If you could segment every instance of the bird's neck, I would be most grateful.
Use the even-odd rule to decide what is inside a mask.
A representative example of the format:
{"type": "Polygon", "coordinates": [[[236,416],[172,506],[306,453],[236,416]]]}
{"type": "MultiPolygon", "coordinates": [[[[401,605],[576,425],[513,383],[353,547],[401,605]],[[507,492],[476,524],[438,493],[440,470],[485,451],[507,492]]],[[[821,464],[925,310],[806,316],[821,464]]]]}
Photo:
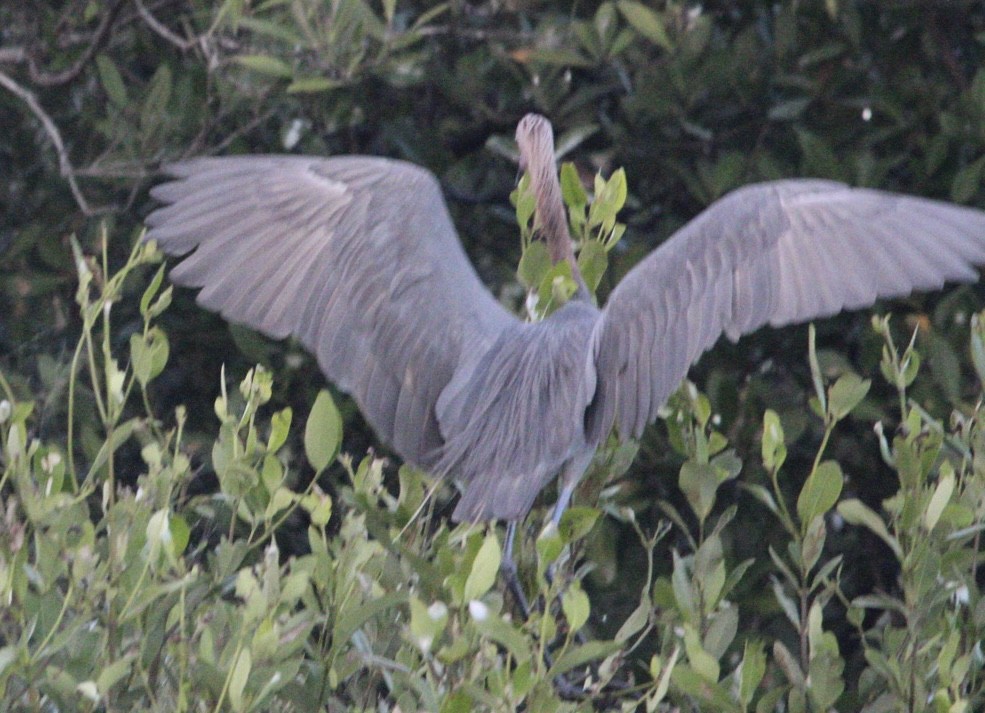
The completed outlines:
{"type": "Polygon", "coordinates": [[[573,244],[568,227],[568,223],[556,170],[553,162],[548,166],[541,167],[544,173],[539,184],[543,189],[537,194],[537,224],[541,235],[547,245],[552,264],[556,264],[565,261],[569,264],[573,278],[578,286],[578,294],[588,295],[587,288],[581,275],[574,255],[573,244]]]}

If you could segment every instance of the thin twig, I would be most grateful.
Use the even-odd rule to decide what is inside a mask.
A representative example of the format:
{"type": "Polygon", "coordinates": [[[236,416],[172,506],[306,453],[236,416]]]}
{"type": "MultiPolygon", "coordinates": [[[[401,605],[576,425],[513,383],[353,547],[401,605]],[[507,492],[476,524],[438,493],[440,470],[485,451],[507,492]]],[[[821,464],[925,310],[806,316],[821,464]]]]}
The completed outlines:
{"type": "Polygon", "coordinates": [[[455,38],[482,41],[497,40],[515,43],[522,40],[531,40],[535,33],[511,30],[492,30],[465,28],[454,24],[426,26],[412,29],[409,33],[425,37],[440,36],[451,36],[455,38]]]}
{"type": "Polygon", "coordinates": [[[256,116],[230,133],[212,149],[213,153],[218,153],[235,141],[272,117],[276,113],[272,110],[267,110],[256,116]]]}
{"type": "Polygon", "coordinates": [[[60,133],[54,122],[41,106],[33,92],[22,86],[5,73],[0,70],[0,85],[22,100],[41,123],[54,146],[58,157],[60,174],[67,180],[73,195],[82,212],[87,216],[91,216],[101,212],[106,212],[104,208],[96,209],[92,208],[82,193],[75,179],[75,173],[60,133]]]}

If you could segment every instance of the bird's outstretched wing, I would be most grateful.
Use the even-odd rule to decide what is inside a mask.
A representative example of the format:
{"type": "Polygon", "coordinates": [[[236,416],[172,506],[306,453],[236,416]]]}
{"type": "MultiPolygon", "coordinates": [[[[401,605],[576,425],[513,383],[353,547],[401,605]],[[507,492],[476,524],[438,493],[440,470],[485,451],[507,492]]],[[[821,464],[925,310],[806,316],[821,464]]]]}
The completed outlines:
{"type": "Polygon", "coordinates": [[[748,186],[731,193],[700,214],[632,270],[614,290],[593,333],[593,350],[599,385],[587,415],[590,438],[603,438],[615,423],[624,437],[638,437],[686,374],[688,367],[724,333],[733,340],[767,323],[776,326],[817,318],[873,303],[877,298],[905,295],[916,289],[937,289],[946,281],[974,281],[978,275],[973,266],[985,263],[985,212],[930,200],[850,187],[838,183],[819,180],[788,180],[748,186]]]}
{"type": "Polygon", "coordinates": [[[196,299],[205,307],[278,339],[293,334],[316,355],[326,376],[354,397],[378,435],[408,461],[428,468],[438,459],[443,441],[434,410],[439,397],[459,366],[482,353],[514,318],[497,303],[480,282],[461,247],[433,174],[405,162],[363,157],[321,158],[274,156],[193,159],[165,169],[177,180],[154,187],[151,195],[167,205],[148,216],[146,240],[155,240],[167,254],[183,255],[193,250],[170,274],[174,283],[203,288],[196,299]]]}

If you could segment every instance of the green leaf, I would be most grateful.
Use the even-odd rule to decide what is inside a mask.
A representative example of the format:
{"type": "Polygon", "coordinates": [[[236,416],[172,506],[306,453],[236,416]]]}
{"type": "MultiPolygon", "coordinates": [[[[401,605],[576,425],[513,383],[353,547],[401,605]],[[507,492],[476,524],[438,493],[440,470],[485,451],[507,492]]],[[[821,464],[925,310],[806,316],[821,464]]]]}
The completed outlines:
{"type": "Polygon", "coordinates": [[[725,682],[721,683],[712,682],[689,665],[679,663],[673,670],[671,678],[676,688],[690,697],[705,705],[692,708],[692,710],[703,711],[720,711],[724,713],[739,713],[740,709],[733,699],[731,693],[726,687],[725,682]]]}
{"type": "Polygon", "coordinates": [[[985,319],[982,319],[982,314],[975,314],[972,319],[971,349],[973,365],[980,384],[985,385],[985,319]]]}
{"type": "Polygon", "coordinates": [[[477,602],[477,606],[470,606],[469,611],[472,616],[471,620],[477,630],[485,636],[502,645],[514,658],[519,664],[531,659],[531,642],[521,631],[491,612],[483,603],[477,602]]]}
{"type": "Polygon", "coordinates": [[[981,185],[985,166],[985,155],[963,167],[956,173],[951,186],[951,197],[954,202],[961,203],[967,203],[977,194],[981,185]]]}
{"type": "Polygon", "coordinates": [[[291,67],[281,60],[271,56],[265,55],[242,55],[234,58],[235,62],[246,68],[261,74],[273,77],[282,78],[290,78],[294,75],[291,67]]]}
{"type": "Polygon", "coordinates": [[[96,680],[97,689],[101,696],[105,696],[115,684],[131,671],[133,666],[134,654],[128,654],[119,659],[103,669],[96,680]]]}
{"type": "Polygon", "coordinates": [[[846,177],[846,171],[829,144],[826,140],[812,133],[802,129],[797,129],[796,134],[803,156],[802,171],[809,175],[843,181],[846,177]]]}
{"type": "Polygon", "coordinates": [[[829,390],[828,395],[828,412],[835,421],[840,420],[850,413],[867,394],[871,385],[871,380],[864,380],[854,374],[849,373],[841,376],[829,390]]]}
{"type": "Polygon", "coordinates": [[[649,621],[650,613],[652,608],[649,601],[649,590],[647,587],[643,593],[637,606],[621,625],[614,638],[616,642],[625,643],[631,637],[643,629],[649,621]]]}
{"type": "Polygon", "coordinates": [[[815,394],[821,406],[822,414],[827,412],[827,396],[825,392],[821,371],[816,351],[816,331],[813,323],[811,323],[808,328],[809,363],[815,394]]]}
{"type": "Polygon", "coordinates": [[[495,533],[490,532],[485,538],[473,562],[471,570],[465,583],[463,598],[466,602],[482,597],[494,585],[501,563],[501,549],[495,533]]]}
{"type": "Polygon", "coordinates": [[[438,601],[428,606],[415,596],[410,597],[410,610],[411,614],[410,629],[415,643],[422,652],[428,653],[437,637],[441,635],[448,620],[448,607],[442,602],[438,601]]]}
{"type": "Polygon", "coordinates": [[[166,110],[171,98],[172,88],[172,77],[170,69],[167,64],[162,63],[151,78],[147,94],[141,107],[140,125],[145,131],[149,131],[160,126],[166,118],[166,110]]]}
{"type": "Polygon", "coordinates": [[[529,60],[559,67],[566,67],[591,68],[595,64],[591,58],[583,55],[575,49],[565,48],[560,47],[555,49],[549,48],[540,48],[531,50],[529,54],[529,60]]]}
{"type": "Polygon", "coordinates": [[[136,333],[131,335],[130,342],[132,366],[134,375],[142,386],[146,387],[150,381],[159,375],[164,369],[169,358],[169,344],[166,334],[157,327],[152,327],[146,335],[136,333]]]}
{"type": "Polygon", "coordinates": [[[655,44],[669,51],[675,49],[666,31],[663,19],[654,11],[642,3],[629,0],[620,0],[617,7],[631,26],[640,34],[655,44]]]}
{"type": "MultiPolygon", "coordinates": [[[[305,43],[305,39],[299,35],[290,31],[286,25],[259,19],[255,17],[240,17],[237,22],[241,28],[247,29],[253,33],[268,38],[278,40],[289,46],[300,46],[305,43]]],[[[237,0],[237,2],[242,2],[242,0],[237,0]]]]}
{"type": "Polygon", "coordinates": [[[590,613],[590,605],[589,598],[581,587],[575,584],[566,589],[562,596],[562,609],[569,626],[569,630],[573,633],[579,631],[586,622],[590,613]]]}
{"type": "Polygon", "coordinates": [[[268,520],[273,518],[276,514],[282,511],[291,505],[295,501],[298,496],[288,488],[281,487],[274,490],[265,511],[264,516],[268,520]]]}
{"type": "Polygon", "coordinates": [[[769,120],[774,121],[792,121],[800,118],[812,101],[812,97],[798,97],[791,99],[781,101],[773,105],[769,110],[767,115],[769,120]]]}
{"type": "Polygon", "coordinates": [[[510,198],[511,202],[515,207],[518,226],[523,230],[528,229],[536,210],[536,198],[531,187],[530,174],[525,172],[521,177],[516,189],[511,193],[510,198]]]}
{"type": "Polygon", "coordinates": [[[604,234],[613,229],[616,216],[624,205],[628,194],[627,180],[624,169],[619,169],[612,174],[607,181],[597,175],[595,183],[595,199],[589,208],[589,227],[601,227],[604,234]]]}
{"type": "Polygon", "coordinates": [[[807,525],[803,540],[800,544],[801,552],[801,558],[804,567],[804,571],[808,572],[813,569],[823,551],[824,544],[826,539],[826,530],[825,521],[823,515],[817,515],[807,525]]]}
{"type": "Polygon", "coordinates": [[[330,519],[333,507],[333,500],[329,495],[316,488],[314,492],[301,497],[300,504],[308,514],[312,524],[316,527],[324,527],[330,519]]]}
{"type": "Polygon", "coordinates": [[[230,704],[234,711],[240,711],[245,710],[243,695],[244,690],[249,678],[252,666],[252,658],[249,648],[243,648],[240,652],[236,660],[229,682],[229,687],[228,691],[230,704]]]}
{"type": "Polygon", "coordinates": [[[768,508],[774,514],[779,515],[780,511],[771,492],[763,486],[756,484],[742,483],[743,488],[768,508]]]}
{"type": "Polygon", "coordinates": [[[849,499],[838,504],[837,512],[850,524],[865,526],[884,541],[892,550],[899,560],[903,559],[902,549],[896,538],[891,535],[882,519],[873,511],[858,499],[849,499]]]}
{"type": "Polygon", "coordinates": [[[292,410],[289,406],[279,411],[275,412],[271,419],[271,427],[270,434],[267,445],[267,452],[274,453],[280,449],[286,441],[288,436],[292,419],[292,410]]]}
{"type": "Polygon", "coordinates": [[[112,60],[104,54],[101,54],[96,57],[96,63],[101,85],[112,103],[121,109],[126,107],[128,103],[126,89],[120,74],[112,60]]]}
{"type": "Polygon", "coordinates": [[[342,421],[338,410],[328,391],[323,389],[319,393],[311,410],[305,427],[304,444],[305,452],[309,462],[317,472],[323,471],[337,456],[341,446],[342,434],[342,421]]]}
{"type": "Polygon", "coordinates": [[[750,641],[745,641],[740,677],[739,697],[743,707],[748,708],[765,673],[766,667],[766,655],[763,649],[762,644],[750,641]]]}
{"type": "Polygon", "coordinates": [[[295,79],[286,87],[286,92],[290,94],[313,93],[318,93],[337,89],[345,86],[345,82],[324,77],[304,77],[295,79]]]}
{"type": "Polygon", "coordinates": [[[961,403],[962,378],[960,361],[949,341],[935,332],[928,330],[921,333],[922,339],[922,346],[926,353],[927,365],[944,396],[950,404],[957,405],[961,403]]]}
{"type": "Polygon", "coordinates": [[[932,531],[938,522],[955,489],[956,481],[953,471],[949,469],[950,472],[941,475],[923,517],[923,523],[925,528],[928,532],[932,531]]]}
{"type": "MultiPolygon", "coordinates": [[[[738,630],[739,617],[738,608],[734,606],[722,608],[715,612],[702,640],[702,646],[714,659],[721,659],[734,640],[738,630]]],[[[724,565],[722,569],[724,579],[724,565]]]]}
{"type": "MultiPolygon", "coordinates": [[[[779,470],[785,460],[787,452],[784,441],[784,432],[778,414],[771,409],[767,409],[763,418],[763,431],[761,452],[764,466],[768,471],[773,472],[779,470]]],[[[771,495],[767,504],[775,513],[776,509],[771,495]]]]}
{"type": "Polygon", "coordinates": [[[518,279],[523,286],[529,290],[538,287],[551,268],[551,261],[548,249],[545,243],[540,240],[534,240],[524,250],[520,260],[517,272],[518,279]]]}
{"type": "Polygon", "coordinates": [[[582,207],[586,206],[588,202],[588,198],[575,165],[569,161],[562,164],[560,172],[560,182],[563,200],[566,205],[570,207],[582,207]]]}
{"type": "Polygon", "coordinates": [[[593,529],[601,514],[598,509],[590,507],[569,507],[563,513],[558,530],[564,541],[570,543],[585,536],[593,529]]]}
{"type": "Polygon", "coordinates": [[[139,307],[141,315],[146,319],[149,317],[149,309],[151,301],[157,293],[163,281],[164,275],[165,267],[162,263],[142,295],[139,307]]]}
{"type": "Polygon", "coordinates": [[[535,547],[537,554],[537,563],[538,575],[542,576],[547,569],[560,555],[564,547],[564,541],[553,521],[549,521],[539,534],[535,543],[535,547]]]}
{"type": "Polygon", "coordinates": [[[119,424],[115,427],[112,433],[112,437],[103,443],[94,459],[90,467],[90,471],[94,473],[98,472],[107,462],[110,456],[125,442],[130,438],[136,428],[140,423],[140,419],[134,418],[119,424]]]}
{"type": "Polygon", "coordinates": [[[774,658],[786,676],[788,680],[794,688],[802,690],[806,685],[804,674],[794,656],[781,641],[775,640],[773,646],[773,650],[774,658]]]}
{"type": "Polygon", "coordinates": [[[588,240],[583,244],[578,256],[578,267],[589,291],[594,295],[608,266],[608,256],[604,245],[596,240],[588,240]]]}
{"type": "MultiPolygon", "coordinates": [[[[599,131],[599,126],[595,124],[584,124],[570,128],[557,137],[555,144],[555,157],[559,159],[575,149],[590,137],[599,131]]],[[[564,172],[564,165],[561,166],[562,176],[564,172]]],[[[583,205],[587,202],[587,198],[580,204],[583,205]]],[[[573,164],[565,164],[570,166],[574,168],[573,164]]],[[[564,195],[563,190],[563,183],[562,186],[562,195],[564,195]]]]}
{"type": "MultiPolygon", "coordinates": [[[[396,591],[388,593],[355,606],[339,607],[337,618],[333,621],[333,637],[341,644],[348,642],[355,632],[367,622],[391,608],[395,609],[403,605],[409,597],[405,591],[396,591]]],[[[388,621],[393,622],[397,619],[396,611],[388,614],[388,621]]]]}
{"type": "Polygon", "coordinates": [[[169,519],[169,526],[171,538],[171,550],[174,558],[180,557],[184,552],[190,539],[190,529],[185,519],[179,515],[171,515],[169,519]]]}
{"type": "Polygon", "coordinates": [[[606,656],[620,649],[620,644],[614,641],[594,640],[582,645],[566,649],[562,655],[555,662],[548,674],[548,678],[555,678],[577,667],[606,656]]]}
{"type": "Polygon", "coordinates": [[[542,279],[538,288],[538,310],[545,316],[549,315],[565,304],[577,290],[577,286],[572,276],[571,266],[566,260],[553,265],[542,279]]]}
{"type": "Polygon", "coordinates": [[[830,460],[821,463],[813,473],[809,476],[800,493],[797,502],[797,510],[801,525],[802,532],[806,532],[808,527],[815,517],[821,516],[833,507],[841,493],[844,479],[839,465],[836,461],[830,460]]]}
{"type": "Polygon", "coordinates": [[[716,493],[719,483],[718,476],[714,467],[707,463],[702,464],[692,460],[688,460],[681,467],[679,475],[679,487],[686,497],[690,506],[699,520],[703,522],[710,513],[714,505],[716,493]]]}
{"type": "Polygon", "coordinates": [[[697,620],[698,603],[685,561],[675,550],[673,555],[673,570],[671,579],[674,598],[678,608],[686,621],[693,621],[697,620]]]}
{"type": "Polygon", "coordinates": [[[671,678],[681,651],[679,645],[675,645],[668,661],[664,663],[659,656],[655,655],[651,658],[650,667],[651,678],[658,682],[651,698],[652,702],[659,703],[665,697],[668,690],[671,678]]]}
{"type": "Polygon", "coordinates": [[[709,682],[716,683],[720,675],[720,667],[718,661],[703,648],[700,637],[696,629],[690,625],[684,624],[684,642],[688,661],[693,669],[709,682]]]}
{"type": "Polygon", "coordinates": [[[845,689],[843,678],[844,661],[834,653],[829,651],[822,651],[811,657],[809,664],[809,684],[808,695],[813,705],[812,710],[824,711],[831,710],[845,689]]]}

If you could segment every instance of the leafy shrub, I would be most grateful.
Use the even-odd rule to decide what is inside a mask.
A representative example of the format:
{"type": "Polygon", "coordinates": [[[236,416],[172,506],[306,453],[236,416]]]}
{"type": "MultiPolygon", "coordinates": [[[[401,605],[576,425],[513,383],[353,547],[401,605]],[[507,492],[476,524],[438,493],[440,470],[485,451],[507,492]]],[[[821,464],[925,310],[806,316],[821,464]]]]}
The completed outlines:
{"type": "MultiPolygon", "coordinates": [[[[219,432],[207,450],[216,487],[201,487],[202,469],[189,457],[184,406],[166,420],[154,415],[149,388],[170,359],[167,335],[154,322],[172,302],[159,267],[138,301],[143,323],[129,335],[127,363],[115,357],[112,313],[128,282],[161,259],[153,245],[137,244],[124,267],[111,275],[75,247],[82,333],[68,371],[66,443],[46,443],[32,435],[38,418],[31,400],[18,399],[5,379],[1,382],[3,528],[0,535],[0,698],[10,710],[315,710],[320,708],[464,710],[588,710],[594,707],[739,711],[911,710],[972,711],[985,701],[981,674],[985,611],[977,576],[985,508],[985,433],[977,409],[955,413],[947,427],[907,398],[921,365],[913,340],[900,354],[886,317],[872,320],[884,342],[881,375],[897,391],[903,418],[892,438],[877,427],[881,456],[898,476],[898,490],[877,509],[843,492],[847,477],[825,451],[839,424],[866,399],[872,383],[847,370],[828,384],[810,335],[813,417],[823,422],[823,437],[796,497],[789,495],[786,440],[780,416],[768,409],[763,418],[761,460],[768,486],[747,475],[741,483],[783,535],[741,563],[728,557],[738,506],[723,487],[740,477],[744,465],[717,428],[709,400],[688,383],[668,404],[669,442],[683,458],[678,481],[687,509],[660,502],[667,521],[647,533],[611,489],[603,490],[600,507],[577,507],[518,546],[522,577],[539,602],[526,621],[496,583],[503,552],[497,528],[447,524],[432,512],[446,496],[422,474],[404,466],[389,488],[382,459],[339,456],[343,422],[327,391],[318,395],[299,439],[290,408],[270,412],[273,376],[259,365],[213,404],[219,432]],[[610,519],[635,529],[648,566],[637,603],[609,640],[590,637],[597,621],[587,592],[594,542],[610,519]],[[899,568],[892,589],[849,598],[841,586],[844,557],[826,545],[831,531],[867,533],[888,546],[899,568]],[[739,586],[756,570],[787,624],[773,635],[755,631],[735,599],[739,586]],[[76,444],[71,423],[83,388],[98,415],[105,437],[76,444]],[[307,533],[300,552],[283,554],[278,539],[293,530],[307,533]],[[656,572],[670,531],[675,537],[669,574],[656,572]],[[844,655],[846,640],[862,648],[862,660],[844,655]],[[832,627],[843,618],[855,629],[847,636],[832,627]],[[308,467],[293,453],[300,441],[308,467]]],[[[625,177],[618,173],[613,183],[597,182],[598,208],[569,184],[566,193],[581,244],[579,259],[603,259],[610,244],[596,242],[620,229],[613,216],[625,197],[625,177]]],[[[538,243],[528,239],[520,273],[532,290],[553,303],[559,280],[530,253],[538,243]]],[[[616,443],[601,452],[587,488],[612,480],[628,457],[616,443]]],[[[985,312],[972,320],[971,355],[980,380],[985,382],[985,312]]],[[[521,185],[516,208],[522,228],[528,217],[521,185]]],[[[541,521],[536,510],[521,531],[541,521]]]]}
{"type": "MultiPolygon", "coordinates": [[[[11,120],[0,139],[0,161],[12,179],[0,182],[0,439],[0,708],[36,710],[408,708],[611,707],[696,710],[884,710],[981,710],[982,604],[978,559],[982,503],[980,443],[981,317],[966,334],[975,293],[955,292],[935,303],[906,303],[923,325],[917,348],[892,346],[902,331],[830,320],[819,326],[816,359],[804,360],[802,331],[770,332],[715,350],[695,370],[708,398],[687,387],[641,443],[633,477],[618,477],[636,451],[633,445],[603,450],[578,499],[600,507],[576,510],[560,533],[536,537],[543,514],[532,513],[516,552],[524,583],[552,613],[521,623],[509,595],[490,582],[501,531],[451,529],[435,514],[449,495],[409,468],[394,474],[378,459],[336,460],[337,436],[309,437],[283,405],[307,403],[316,367],[234,330],[230,339],[181,296],[169,310],[150,253],[127,258],[128,240],[111,240],[106,258],[82,264],[63,236],[76,232],[88,252],[107,238],[88,216],[109,211],[110,234],[124,237],[139,224],[146,178],[161,161],[192,154],[282,151],[388,154],[427,165],[469,210],[462,237],[490,282],[506,280],[514,264],[510,218],[497,212],[514,178],[513,165],[495,159],[518,116],[532,107],[553,118],[563,153],[577,147],[581,165],[626,165],[633,179],[627,243],[610,252],[590,247],[581,266],[620,274],[657,240],[731,187],[786,175],[813,175],[970,201],[981,197],[985,113],[981,3],[964,0],[947,5],[856,3],[645,4],[623,0],[575,5],[342,0],[253,3],[0,2],[0,102],[11,120]],[[580,685],[587,657],[593,659],[588,702],[560,701],[553,672],[570,665],[569,684],[580,685]],[[800,364],[817,386],[813,413],[784,376],[800,364]],[[214,373],[225,360],[238,375],[214,416],[214,373]],[[233,341],[252,360],[289,368],[247,375],[233,341]],[[843,354],[873,383],[848,417],[842,412],[864,388],[843,354]],[[555,554],[559,561],[553,585],[542,576],[555,554]],[[80,310],[68,309],[81,278],[80,310]],[[569,634],[581,622],[590,644],[569,634]],[[762,366],[795,355],[767,374],[762,366]]],[[[525,256],[520,277],[554,297],[538,258],[525,256]]],[[[333,411],[322,396],[306,424],[337,433],[333,411]]],[[[349,441],[359,430],[350,405],[339,402],[349,441]]]]}

